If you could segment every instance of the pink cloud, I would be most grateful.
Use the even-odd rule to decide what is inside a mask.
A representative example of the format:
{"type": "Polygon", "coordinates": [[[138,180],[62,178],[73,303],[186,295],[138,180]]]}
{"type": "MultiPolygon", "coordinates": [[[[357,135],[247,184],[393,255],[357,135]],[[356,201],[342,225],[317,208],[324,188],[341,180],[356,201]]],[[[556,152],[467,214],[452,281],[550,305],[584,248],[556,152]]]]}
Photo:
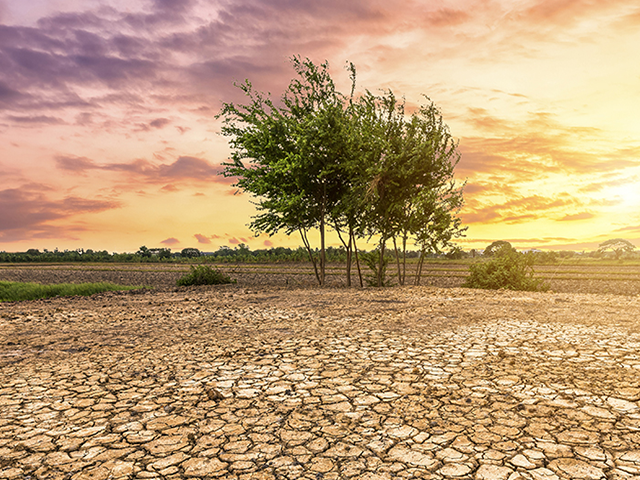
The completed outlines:
{"type": "Polygon", "coordinates": [[[263,243],[264,246],[269,247],[271,247],[275,244],[269,240],[265,240],[263,243]]]}
{"type": "Polygon", "coordinates": [[[170,237],[160,242],[161,244],[168,245],[175,245],[180,243],[181,242],[177,239],[173,237],[170,237]]]}
{"type": "Polygon", "coordinates": [[[211,244],[211,239],[203,235],[199,234],[195,234],[194,236],[200,244],[211,244]]]}
{"type": "Polygon", "coordinates": [[[230,239],[229,239],[228,243],[232,244],[233,245],[237,245],[241,243],[241,241],[234,237],[230,239]]]}

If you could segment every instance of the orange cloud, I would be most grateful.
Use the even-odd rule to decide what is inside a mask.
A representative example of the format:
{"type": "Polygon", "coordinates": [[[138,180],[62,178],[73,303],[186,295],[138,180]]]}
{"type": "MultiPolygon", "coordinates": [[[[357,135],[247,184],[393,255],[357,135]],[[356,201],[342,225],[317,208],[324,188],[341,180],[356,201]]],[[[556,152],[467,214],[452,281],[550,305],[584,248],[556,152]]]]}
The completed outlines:
{"type": "Polygon", "coordinates": [[[588,212],[582,212],[582,213],[566,215],[562,218],[556,220],[559,221],[572,221],[589,220],[595,218],[596,215],[592,213],[588,212]]]}
{"type": "Polygon", "coordinates": [[[563,198],[549,198],[537,195],[532,196],[515,198],[502,203],[483,206],[478,202],[469,202],[460,217],[465,224],[506,222],[512,224],[522,223],[540,218],[544,213],[560,208],[579,203],[576,199],[566,195],[562,195],[563,198]],[[469,203],[474,204],[478,206],[469,206],[469,203]]]}

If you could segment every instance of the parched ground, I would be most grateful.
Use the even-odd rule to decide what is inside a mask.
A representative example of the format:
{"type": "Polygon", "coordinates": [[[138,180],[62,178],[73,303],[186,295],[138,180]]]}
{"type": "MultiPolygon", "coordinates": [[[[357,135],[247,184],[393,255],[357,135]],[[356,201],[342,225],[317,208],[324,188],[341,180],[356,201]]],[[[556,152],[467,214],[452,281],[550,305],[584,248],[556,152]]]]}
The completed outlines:
{"type": "Polygon", "coordinates": [[[65,479],[223,478],[228,479],[392,479],[396,478],[555,479],[640,478],[640,302],[637,296],[569,293],[490,292],[456,288],[412,287],[381,289],[347,289],[245,284],[185,289],[166,286],[153,291],[102,294],[91,297],[0,304],[0,478],[65,479]]]}

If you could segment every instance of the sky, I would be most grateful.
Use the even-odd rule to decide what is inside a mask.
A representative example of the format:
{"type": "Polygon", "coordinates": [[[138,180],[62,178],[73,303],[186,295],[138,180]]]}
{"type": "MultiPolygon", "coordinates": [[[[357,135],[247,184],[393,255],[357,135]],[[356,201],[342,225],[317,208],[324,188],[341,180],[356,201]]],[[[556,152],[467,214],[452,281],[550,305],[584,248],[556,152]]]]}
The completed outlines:
{"type": "Polygon", "coordinates": [[[606,239],[622,237],[640,246],[640,64],[636,59],[640,37],[640,4],[635,0],[383,0],[39,0],[0,0],[0,251],[23,251],[30,248],[135,251],[141,246],[210,250],[245,243],[252,249],[302,245],[298,237],[255,235],[247,226],[256,210],[250,195],[236,193],[231,180],[218,175],[231,152],[215,117],[224,102],[242,102],[241,92],[232,84],[249,79],[255,88],[279,96],[295,75],[289,59],[295,54],[318,63],[327,60],[339,89],[349,92],[347,61],[356,64],[359,91],[391,89],[410,104],[419,104],[424,94],[437,104],[459,146],[460,158],[455,178],[467,182],[461,219],[468,229],[459,246],[479,249],[496,240],[507,240],[518,248],[591,250],[606,239]]]}

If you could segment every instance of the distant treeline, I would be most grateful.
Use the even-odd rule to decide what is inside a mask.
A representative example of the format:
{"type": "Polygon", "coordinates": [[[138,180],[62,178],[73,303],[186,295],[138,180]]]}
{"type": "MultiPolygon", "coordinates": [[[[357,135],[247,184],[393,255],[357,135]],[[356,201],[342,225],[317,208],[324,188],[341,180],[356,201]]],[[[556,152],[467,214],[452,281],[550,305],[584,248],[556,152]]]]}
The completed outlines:
{"type": "MultiPolygon", "coordinates": [[[[186,248],[180,251],[173,252],[168,248],[149,248],[142,246],[136,253],[120,253],[87,249],[67,250],[46,250],[30,249],[25,252],[0,252],[0,263],[57,262],[107,262],[120,263],[124,262],[139,263],[182,263],[186,262],[199,263],[239,262],[248,263],[275,262],[308,262],[308,250],[303,247],[294,248],[280,247],[252,250],[243,243],[233,248],[223,246],[213,252],[203,252],[196,248],[186,248]]],[[[536,264],[553,264],[565,259],[576,257],[589,258],[604,258],[608,256],[598,251],[583,253],[568,251],[531,251],[526,254],[534,256],[536,264]]],[[[466,252],[457,246],[444,255],[428,254],[426,258],[439,259],[458,260],[470,258],[483,258],[482,251],[471,250],[466,252]]],[[[337,263],[346,262],[347,254],[343,247],[328,247],[326,253],[328,262],[337,263]]],[[[407,258],[419,258],[420,251],[407,251],[407,258]]],[[[393,251],[389,250],[385,254],[390,260],[393,256],[393,251]]]]}
{"type": "MultiPolygon", "coordinates": [[[[180,251],[173,252],[168,248],[149,248],[142,246],[136,253],[121,253],[104,251],[96,251],[91,249],[61,250],[46,250],[30,249],[25,252],[0,252],[0,263],[57,262],[110,262],[117,263],[128,262],[137,263],[230,262],[308,262],[308,251],[303,247],[294,248],[278,247],[266,249],[251,250],[248,246],[241,244],[234,248],[224,246],[213,252],[203,252],[196,248],[186,248],[180,251]]],[[[346,262],[346,252],[343,247],[338,248],[328,247],[327,252],[327,260],[331,262],[346,262]]]]}

